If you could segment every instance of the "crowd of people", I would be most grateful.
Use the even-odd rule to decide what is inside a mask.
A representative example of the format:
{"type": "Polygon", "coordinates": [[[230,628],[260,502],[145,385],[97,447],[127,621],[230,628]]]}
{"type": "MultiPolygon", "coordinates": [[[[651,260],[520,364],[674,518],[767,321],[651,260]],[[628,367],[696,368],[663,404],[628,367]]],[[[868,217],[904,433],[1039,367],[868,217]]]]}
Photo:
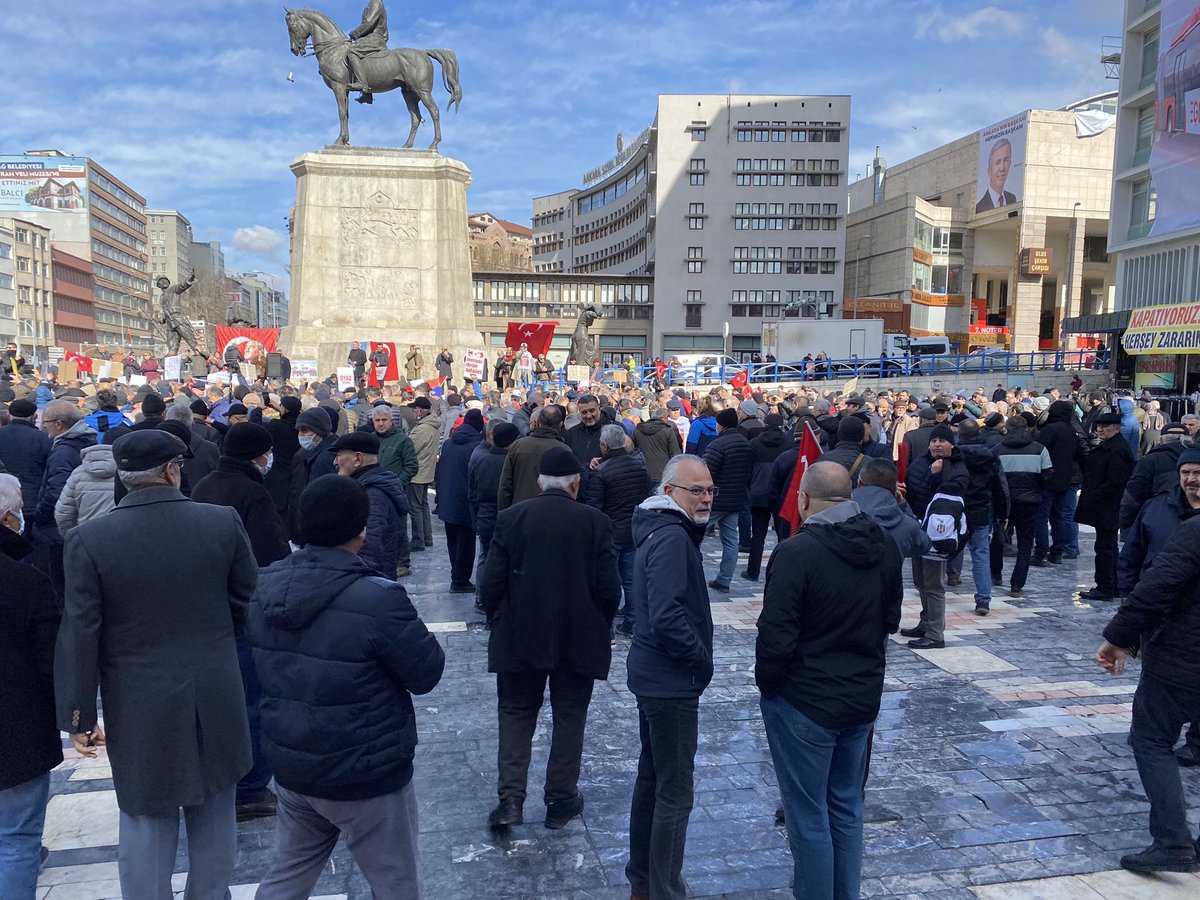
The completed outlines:
{"type": "MultiPolygon", "coordinates": [[[[1170,423],[1152,399],[1004,387],[931,397],[893,388],[850,394],[808,386],[764,391],[625,383],[539,390],[536,375],[487,384],[458,379],[448,348],[438,357],[439,382],[338,389],[337,382],[123,383],[4,377],[0,389],[0,675],[0,897],[34,897],[50,772],[62,759],[61,730],[83,757],[107,747],[121,817],[119,874],[126,897],[169,897],[181,808],[188,833],[189,897],[224,897],[236,859],[235,820],[276,815],[276,849],[259,898],[306,898],[341,833],[377,897],[420,897],[417,804],[412,782],[417,729],[412,697],[436,688],[446,659],[403,584],[438,541],[433,516],[441,519],[451,592],[472,595],[488,626],[488,665],[497,687],[497,803],[487,820],[497,830],[524,822],[532,737],[548,685],[554,727],[543,793],[546,828],[561,828],[584,811],[583,738],[594,681],[608,678],[614,651],[623,653],[639,720],[640,758],[631,793],[627,871],[633,900],[686,897],[683,865],[702,697],[713,675],[712,594],[760,581],[769,530],[777,540],[766,567],[754,670],[795,866],[796,897],[857,897],[862,855],[862,802],[890,640],[898,629],[918,651],[945,648],[946,588],[958,586],[969,554],[977,615],[987,616],[996,591],[1020,599],[1031,573],[1081,557],[1079,523],[1095,528],[1093,602],[1121,601],[1096,660],[1113,673],[1136,651],[1145,656],[1130,738],[1151,806],[1152,847],[1121,862],[1144,872],[1197,866],[1176,766],[1200,764],[1200,419],[1193,411],[1170,423]],[[171,536],[186,540],[189,551],[140,568],[110,550],[171,536]],[[901,622],[905,559],[922,606],[918,621],[901,622]],[[716,571],[705,571],[705,542],[721,549],[716,571]]],[[[348,362],[380,365],[355,346],[348,362]]]]}

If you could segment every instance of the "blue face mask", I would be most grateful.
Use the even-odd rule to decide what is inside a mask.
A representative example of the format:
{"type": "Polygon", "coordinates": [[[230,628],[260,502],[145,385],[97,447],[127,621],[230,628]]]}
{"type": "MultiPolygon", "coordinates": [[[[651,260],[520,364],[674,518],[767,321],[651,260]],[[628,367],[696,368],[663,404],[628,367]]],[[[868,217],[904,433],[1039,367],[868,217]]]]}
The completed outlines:
{"type": "Polygon", "coordinates": [[[298,437],[299,446],[305,450],[309,450],[316,445],[316,438],[312,435],[303,435],[298,437]]]}

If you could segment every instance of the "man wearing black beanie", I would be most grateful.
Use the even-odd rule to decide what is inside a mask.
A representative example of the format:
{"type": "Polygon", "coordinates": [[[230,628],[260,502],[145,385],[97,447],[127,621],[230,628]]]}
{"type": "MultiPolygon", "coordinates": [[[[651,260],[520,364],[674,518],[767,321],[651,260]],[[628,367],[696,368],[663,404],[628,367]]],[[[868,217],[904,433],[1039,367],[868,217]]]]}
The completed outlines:
{"type": "Polygon", "coordinates": [[[364,540],[370,506],[365,489],[353,478],[323,476],[308,485],[299,498],[297,513],[306,547],[263,570],[248,613],[248,628],[264,699],[262,725],[263,750],[275,777],[279,801],[273,865],[257,891],[266,900],[310,895],[341,830],[354,837],[354,859],[378,897],[419,897],[418,807],[412,780],[417,733],[412,695],[429,693],[441,679],[445,655],[418,615],[401,584],[380,579],[358,556],[364,540]]]}

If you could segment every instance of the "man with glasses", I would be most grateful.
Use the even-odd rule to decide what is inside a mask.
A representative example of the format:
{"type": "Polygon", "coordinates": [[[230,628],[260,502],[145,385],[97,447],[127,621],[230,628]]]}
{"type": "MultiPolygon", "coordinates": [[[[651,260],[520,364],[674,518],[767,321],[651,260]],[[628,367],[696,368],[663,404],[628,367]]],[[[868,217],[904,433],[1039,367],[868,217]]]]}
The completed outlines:
{"type": "Polygon", "coordinates": [[[635,550],[633,605],[633,638],[627,661],[627,685],[637,698],[641,750],[630,815],[630,857],[626,869],[634,900],[674,900],[687,896],[687,885],[681,874],[688,819],[693,805],[693,772],[698,740],[698,703],[713,675],[713,627],[700,546],[718,490],[703,459],[684,453],[667,462],[658,491],[635,509],[631,526],[635,550]]]}
{"type": "Polygon", "coordinates": [[[129,492],[110,514],[72,529],[65,543],[66,595],[55,660],[58,723],[80,755],[94,757],[97,745],[107,745],[120,814],[118,868],[123,897],[171,897],[181,807],[188,832],[188,897],[225,897],[236,860],[235,785],[251,767],[251,747],[235,638],[256,583],[257,569],[246,533],[235,509],[190,501],[181,494],[181,460],[191,452],[181,440],[163,430],[127,433],[112,445],[119,479],[129,492]],[[157,567],[132,566],[111,548],[138,545],[148,536],[188,534],[190,552],[171,557],[168,583],[157,567]],[[97,684],[104,710],[104,730],[97,725],[97,684]]]}

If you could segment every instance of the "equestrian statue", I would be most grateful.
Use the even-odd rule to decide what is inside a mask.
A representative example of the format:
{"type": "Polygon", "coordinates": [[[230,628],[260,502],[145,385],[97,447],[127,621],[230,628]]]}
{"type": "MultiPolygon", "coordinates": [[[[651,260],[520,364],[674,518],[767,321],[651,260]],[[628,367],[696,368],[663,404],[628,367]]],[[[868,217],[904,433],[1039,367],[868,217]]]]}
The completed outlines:
{"type": "Polygon", "coordinates": [[[349,145],[348,103],[350,92],[359,91],[358,103],[372,103],[374,94],[400,89],[411,116],[411,129],[403,148],[411,148],[422,119],[420,105],[424,105],[434,124],[434,138],[429,149],[436,149],[441,141],[440,112],[432,94],[434,83],[433,59],[441,66],[443,82],[451,97],[449,107],[460,109],[462,94],[458,79],[458,63],[455,54],[447,49],[418,50],[409,48],[388,50],[387,14],[382,0],[369,0],[360,25],[347,36],[326,14],[311,9],[285,10],[292,52],[296,56],[316,55],[321,77],[336,96],[340,121],[339,145],[349,145]],[[311,39],[312,51],[307,49],[311,39]]]}
{"type": "Polygon", "coordinates": [[[579,314],[574,331],[570,340],[569,358],[574,359],[578,365],[592,367],[601,357],[595,340],[589,337],[588,332],[589,327],[598,319],[603,318],[603,313],[599,306],[593,303],[589,303],[579,306],[579,314]]]}

